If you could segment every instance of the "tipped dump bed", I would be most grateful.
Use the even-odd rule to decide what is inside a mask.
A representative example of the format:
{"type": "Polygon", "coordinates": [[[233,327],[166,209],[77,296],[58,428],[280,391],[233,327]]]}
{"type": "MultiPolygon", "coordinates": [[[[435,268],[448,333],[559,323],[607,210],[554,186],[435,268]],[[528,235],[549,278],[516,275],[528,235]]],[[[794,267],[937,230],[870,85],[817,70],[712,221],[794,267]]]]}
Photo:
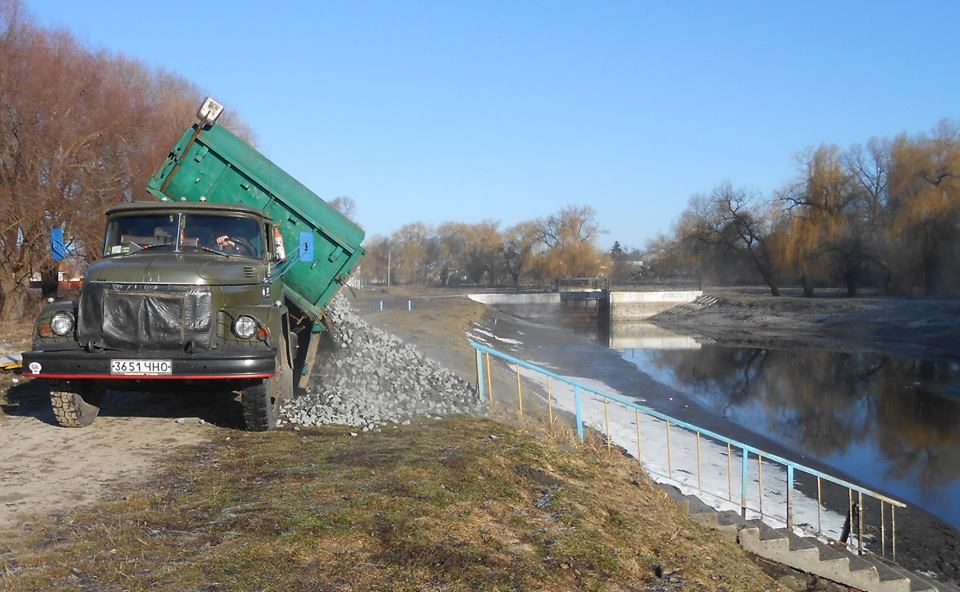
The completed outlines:
{"type": "Polygon", "coordinates": [[[221,126],[214,126],[197,131],[197,127],[187,129],[162,166],[148,182],[148,191],[159,199],[198,201],[204,196],[208,202],[251,206],[265,212],[280,229],[290,266],[284,274],[286,295],[306,313],[319,320],[325,307],[364,253],[361,246],[364,231],[252,147],[221,126]]]}

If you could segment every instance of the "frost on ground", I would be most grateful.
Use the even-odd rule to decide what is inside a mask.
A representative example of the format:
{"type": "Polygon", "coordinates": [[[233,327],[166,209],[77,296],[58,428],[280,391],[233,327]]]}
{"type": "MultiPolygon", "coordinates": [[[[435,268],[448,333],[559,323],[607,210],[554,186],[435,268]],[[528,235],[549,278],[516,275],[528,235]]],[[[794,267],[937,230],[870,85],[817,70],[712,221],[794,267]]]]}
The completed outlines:
{"type": "Polygon", "coordinates": [[[336,351],[318,357],[307,392],[284,404],[281,410],[286,421],[301,425],[341,424],[371,430],[385,423],[402,423],[414,416],[437,416],[464,413],[479,415],[483,410],[471,385],[399,338],[369,325],[356,314],[341,294],[330,303],[328,317],[334,329],[331,336],[336,346],[336,351]]]}

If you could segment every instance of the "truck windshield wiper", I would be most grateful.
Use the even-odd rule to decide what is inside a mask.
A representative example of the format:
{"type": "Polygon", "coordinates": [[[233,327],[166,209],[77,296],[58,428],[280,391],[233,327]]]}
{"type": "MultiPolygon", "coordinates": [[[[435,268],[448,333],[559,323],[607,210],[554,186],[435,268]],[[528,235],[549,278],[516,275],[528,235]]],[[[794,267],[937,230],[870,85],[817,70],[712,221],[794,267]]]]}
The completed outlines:
{"type": "Polygon", "coordinates": [[[216,254],[229,258],[230,256],[229,254],[213,249],[206,246],[202,246],[201,248],[203,251],[216,254]]]}

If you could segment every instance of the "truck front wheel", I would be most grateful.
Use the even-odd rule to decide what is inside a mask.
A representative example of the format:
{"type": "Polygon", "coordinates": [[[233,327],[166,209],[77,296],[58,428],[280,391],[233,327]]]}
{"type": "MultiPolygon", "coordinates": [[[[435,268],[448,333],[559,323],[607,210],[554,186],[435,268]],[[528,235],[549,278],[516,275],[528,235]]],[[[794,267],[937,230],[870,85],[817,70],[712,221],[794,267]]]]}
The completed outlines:
{"type": "Polygon", "coordinates": [[[241,398],[246,428],[250,431],[266,431],[276,427],[279,412],[280,398],[276,383],[276,378],[270,378],[242,390],[241,398]]]}
{"type": "Polygon", "coordinates": [[[251,431],[266,431],[276,428],[281,401],[293,398],[293,372],[285,354],[286,343],[278,350],[274,376],[242,390],[241,397],[246,428],[251,431]]]}
{"type": "Polygon", "coordinates": [[[53,414],[57,424],[63,427],[85,427],[91,424],[99,414],[101,402],[105,393],[101,390],[87,390],[82,394],[75,392],[57,389],[61,387],[55,387],[51,390],[50,397],[53,414]]]}

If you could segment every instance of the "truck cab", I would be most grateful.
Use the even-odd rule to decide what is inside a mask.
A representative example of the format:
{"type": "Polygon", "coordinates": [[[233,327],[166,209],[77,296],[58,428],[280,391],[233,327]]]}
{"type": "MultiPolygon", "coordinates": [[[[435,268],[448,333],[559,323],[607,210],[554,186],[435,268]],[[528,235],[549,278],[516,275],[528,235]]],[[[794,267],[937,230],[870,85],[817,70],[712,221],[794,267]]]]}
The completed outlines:
{"type": "Polygon", "coordinates": [[[198,113],[199,122],[186,130],[146,187],[157,200],[120,204],[107,211],[102,257],[88,267],[79,300],[48,302],[35,323],[32,351],[23,353],[24,375],[49,381],[55,420],[64,427],[82,427],[94,421],[106,390],[196,392],[199,397],[214,391],[240,392],[247,429],[268,430],[276,425],[280,401],[293,395],[296,385],[306,385],[325,323],[326,305],[346,282],[362,254],[363,231],[249,145],[215,123],[222,108],[209,98],[198,113]]]}
{"type": "Polygon", "coordinates": [[[290,350],[289,309],[284,303],[283,275],[272,273],[285,262],[278,259],[273,222],[261,212],[247,206],[157,201],[128,203],[108,210],[102,258],[88,268],[79,302],[50,302],[39,315],[33,335],[33,351],[24,354],[25,375],[51,380],[53,409],[59,424],[70,426],[91,423],[106,388],[134,390],[241,390],[246,422],[250,429],[268,429],[275,425],[279,401],[293,394],[293,368],[296,352],[290,350]]]}

